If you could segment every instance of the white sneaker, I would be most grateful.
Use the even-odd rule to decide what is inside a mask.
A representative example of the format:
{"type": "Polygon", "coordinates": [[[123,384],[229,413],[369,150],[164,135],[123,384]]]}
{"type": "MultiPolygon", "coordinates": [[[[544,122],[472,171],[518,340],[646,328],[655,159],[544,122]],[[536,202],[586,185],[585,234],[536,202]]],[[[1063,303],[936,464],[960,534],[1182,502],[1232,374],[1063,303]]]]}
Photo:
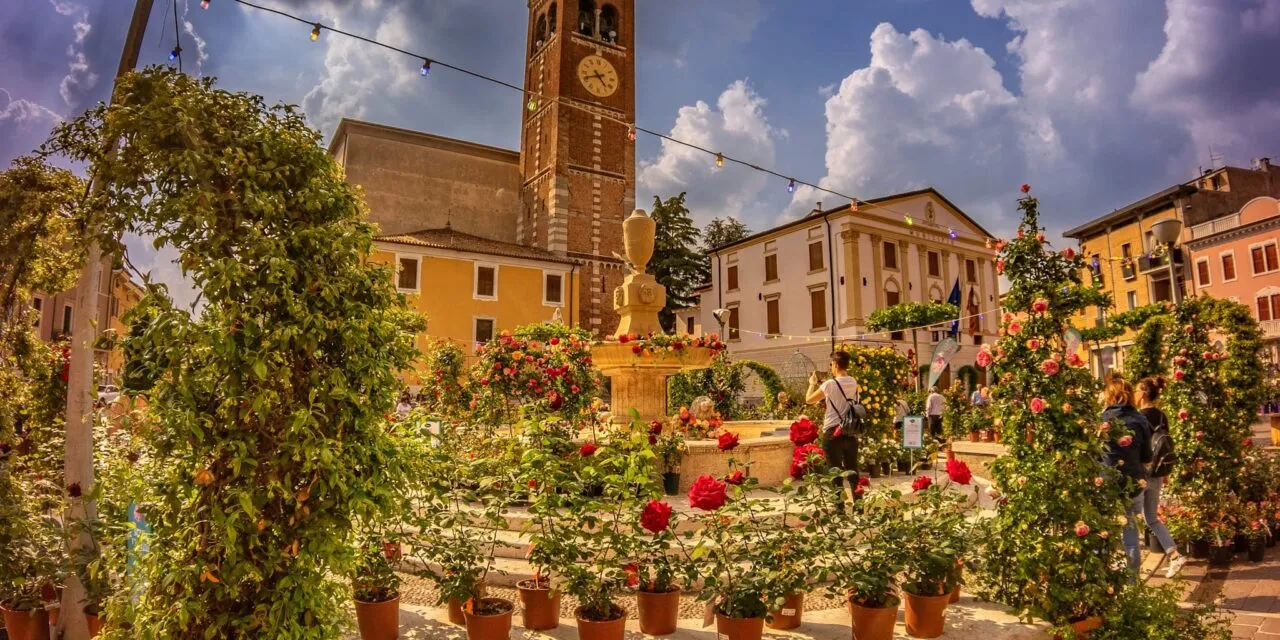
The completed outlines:
{"type": "Polygon", "coordinates": [[[1171,559],[1165,573],[1166,578],[1172,578],[1179,573],[1186,563],[1187,559],[1185,555],[1180,555],[1177,557],[1171,559]]]}

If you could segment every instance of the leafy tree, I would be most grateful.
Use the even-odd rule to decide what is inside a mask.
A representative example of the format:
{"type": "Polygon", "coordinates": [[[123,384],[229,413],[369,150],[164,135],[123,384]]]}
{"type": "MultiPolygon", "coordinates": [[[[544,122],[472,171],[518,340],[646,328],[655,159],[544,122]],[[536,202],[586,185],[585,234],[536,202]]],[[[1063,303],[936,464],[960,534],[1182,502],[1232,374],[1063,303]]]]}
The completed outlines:
{"type": "MultiPolygon", "coordinates": [[[[917,332],[920,327],[952,321],[958,317],[959,311],[955,305],[930,301],[902,303],[874,311],[868,318],[868,328],[873,331],[911,331],[914,352],[918,359],[920,356],[917,332]]],[[[921,376],[917,375],[917,389],[922,385],[921,376]]]]}
{"type": "Polygon", "coordinates": [[[751,232],[745,223],[734,217],[730,216],[725,218],[715,218],[703,229],[703,246],[708,251],[743,239],[749,236],[751,232]]]}
{"type": "Polygon", "coordinates": [[[664,201],[655,195],[652,216],[656,223],[656,232],[654,253],[648,267],[659,283],[665,287],[667,298],[665,307],[658,313],[663,330],[670,332],[675,328],[675,311],[694,305],[697,301],[693,293],[693,287],[705,279],[704,274],[705,263],[698,250],[700,234],[693,222],[685,202],[684,192],[664,201]]]}
{"type": "Polygon", "coordinates": [[[386,420],[401,386],[395,372],[408,368],[416,355],[412,340],[423,324],[395,290],[390,270],[366,260],[374,245],[363,202],[294,106],[267,106],[259,96],[216,89],[212,78],[193,78],[159,66],[120,78],[111,105],[100,105],[56,129],[48,148],[87,165],[104,186],[88,196],[86,211],[102,212],[101,227],[112,241],[127,230],[177,248],[183,268],[207,301],[198,318],[154,299],[161,293],[151,290],[142,304],[147,322],[128,337],[132,380],[149,381],[150,426],[146,454],[154,466],[139,504],[152,530],[149,553],[139,560],[140,593],[118,593],[106,607],[107,637],[131,637],[138,629],[155,638],[259,638],[296,639],[339,638],[349,622],[350,587],[338,579],[352,576],[356,565],[355,531],[393,503],[406,467],[386,420]],[[118,152],[108,155],[106,140],[126,140],[118,152]],[[135,611],[129,605],[130,595],[140,596],[135,611]]]}
{"type": "Polygon", "coordinates": [[[1067,623],[1104,614],[1129,580],[1121,544],[1121,523],[1128,500],[1102,460],[1109,443],[1125,434],[1122,427],[1103,428],[1099,420],[1098,384],[1081,358],[1065,351],[1064,333],[1072,316],[1085,307],[1109,304],[1106,294],[1081,282],[1082,258],[1047,251],[1039,235],[1037,199],[1028,195],[1018,202],[1023,214],[1017,238],[1006,244],[996,265],[1007,274],[1011,285],[1004,302],[1006,313],[992,359],[993,415],[1010,453],[992,464],[993,481],[1003,497],[985,540],[985,595],[1015,608],[1022,616],[1047,620],[1061,636],[1067,623]]]}

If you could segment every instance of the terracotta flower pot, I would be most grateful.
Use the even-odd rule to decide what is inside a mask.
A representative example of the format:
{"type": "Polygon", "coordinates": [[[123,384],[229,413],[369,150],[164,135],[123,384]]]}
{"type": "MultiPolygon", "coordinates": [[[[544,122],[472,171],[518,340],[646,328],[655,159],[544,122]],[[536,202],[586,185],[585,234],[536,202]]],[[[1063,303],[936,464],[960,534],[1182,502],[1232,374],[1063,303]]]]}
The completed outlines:
{"type": "Polygon", "coordinates": [[[905,609],[905,622],[908,635],[919,638],[934,638],[943,634],[945,613],[950,594],[945,594],[938,596],[921,596],[904,591],[906,604],[905,609]]]}
{"type": "Polygon", "coordinates": [[[727,640],[761,640],[763,634],[764,618],[758,617],[741,619],[728,617],[718,613],[715,617],[718,636],[723,637],[727,640]]]}
{"type": "Polygon", "coordinates": [[[517,587],[522,609],[522,625],[525,629],[537,631],[554,629],[558,626],[560,606],[560,592],[551,590],[545,581],[541,586],[533,580],[526,580],[518,583],[517,587]]]}
{"type": "Polygon", "coordinates": [[[43,609],[39,609],[28,611],[16,611],[0,606],[0,612],[3,616],[4,623],[10,640],[49,640],[49,621],[48,612],[43,609]]]}
{"type": "Polygon", "coordinates": [[[86,618],[89,634],[91,638],[96,637],[100,634],[101,628],[101,618],[97,615],[86,613],[86,618]]]}
{"type": "Polygon", "coordinates": [[[477,607],[475,612],[465,611],[465,624],[469,640],[506,640],[509,636],[512,625],[512,617],[514,610],[514,604],[507,600],[496,598],[483,598],[477,607]]]}
{"type": "Polygon", "coordinates": [[[988,430],[981,431],[981,442],[994,442],[994,433],[988,430]]]}
{"type": "Polygon", "coordinates": [[[770,611],[767,620],[767,625],[770,629],[783,630],[795,629],[801,625],[804,607],[804,593],[791,593],[784,596],[784,605],[780,610],[770,611]]]}
{"type": "Polygon", "coordinates": [[[968,432],[968,442],[978,442],[980,439],[980,434],[977,432],[968,432]]]}
{"type": "MultiPolygon", "coordinates": [[[[465,601],[460,601],[454,598],[450,598],[447,603],[448,620],[453,624],[461,626],[465,624],[464,608],[466,603],[465,601]]],[[[483,599],[486,595],[486,586],[483,582],[477,586],[478,596],[483,599]]]]}
{"type": "Polygon", "coordinates": [[[371,603],[355,601],[355,609],[359,632],[362,640],[396,640],[399,636],[399,597],[383,602],[371,603]]]}
{"type": "Polygon", "coordinates": [[[949,595],[948,604],[957,603],[960,598],[961,587],[957,583],[953,588],[949,595]]]}
{"type": "Polygon", "coordinates": [[[639,625],[641,632],[646,635],[657,636],[673,634],[678,626],[680,590],[678,588],[667,592],[655,592],[637,591],[637,598],[639,625]]]}
{"type": "Polygon", "coordinates": [[[1070,626],[1075,633],[1078,640],[1082,640],[1088,638],[1092,632],[1102,626],[1102,617],[1094,616],[1070,623],[1070,626]]]}
{"type": "Polygon", "coordinates": [[[851,623],[854,640],[892,640],[900,602],[895,598],[891,606],[879,607],[865,607],[852,601],[847,602],[851,615],[851,623]]]}
{"type": "Polygon", "coordinates": [[[622,640],[625,636],[625,628],[627,617],[624,610],[615,606],[615,618],[603,621],[587,620],[582,617],[582,610],[578,609],[575,613],[577,619],[579,640],[622,640]]]}

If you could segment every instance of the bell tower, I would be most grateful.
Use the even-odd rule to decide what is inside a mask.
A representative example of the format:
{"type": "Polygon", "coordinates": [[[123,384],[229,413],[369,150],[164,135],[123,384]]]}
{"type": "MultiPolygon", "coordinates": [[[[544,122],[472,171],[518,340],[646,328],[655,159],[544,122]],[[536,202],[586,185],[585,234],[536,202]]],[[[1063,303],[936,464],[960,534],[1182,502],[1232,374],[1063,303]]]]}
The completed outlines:
{"type": "Polygon", "coordinates": [[[612,306],[612,291],[623,282],[623,265],[614,255],[623,255],[622,222],[635,205],[635,145],[628,125],[635,121],[635,65],[634,0],[529,0],[528,44],[526,54],[525,87],[527,91],[522,107],[521,172],[523,209],[517,223],[518,242],[562,254],[581,262],[579,288],[575,295],[581,309],[582,327],[602,336],[611,334],[619,323],[612,306]]]}

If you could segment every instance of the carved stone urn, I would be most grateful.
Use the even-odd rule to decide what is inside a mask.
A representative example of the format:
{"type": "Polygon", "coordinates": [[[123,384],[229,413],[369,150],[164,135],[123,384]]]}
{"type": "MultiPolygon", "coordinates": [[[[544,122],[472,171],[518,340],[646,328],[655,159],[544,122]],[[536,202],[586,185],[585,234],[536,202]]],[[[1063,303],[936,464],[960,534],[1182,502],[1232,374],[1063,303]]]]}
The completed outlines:
{"type": "Polygon", "coordinates": [[[619,313],[620,319],[617,335],[634,334],[638,336],[662,332],[657,313],[666,305],[665,288],[657,282],[655,278],[644,270],[654,251],[656,223],[644,210],[637,209],[623,222],[624,244],[630,271],[624,278],[623,284],[614,291],[614,308],[619,313]]]}

